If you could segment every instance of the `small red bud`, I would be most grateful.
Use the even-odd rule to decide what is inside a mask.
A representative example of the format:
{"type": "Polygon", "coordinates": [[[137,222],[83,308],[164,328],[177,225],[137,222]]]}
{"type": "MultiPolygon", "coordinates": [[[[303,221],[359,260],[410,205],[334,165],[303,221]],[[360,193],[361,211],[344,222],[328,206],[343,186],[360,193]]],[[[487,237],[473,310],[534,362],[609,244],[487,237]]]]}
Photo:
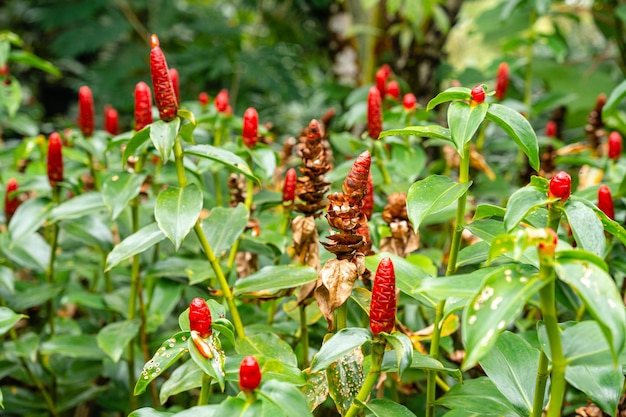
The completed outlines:
{"type": "Polygon", "coordinates": [[[258,115],[257,111],[253,107],[249,107],[244,113],[243,120],[243,126],[242,133],[243,141],[244,145],[250,148],[254,147],[257,141],[258,133],[258,115]]]}
{"type": "Polygon", "coordinates": [[[4,199],[5,207],[4,206],[6,222],[8,223],[17,209],[20,204],[20,200],[17,195],[18,185],[16,178],[10,178],[7,183],[5,197],[4,199]]]}
{"type": "Polygon", "coordinates": [[[212,319],[209,307],[204,299],[197,297],[192,300],[189,307],[189,313],[190,329],[199,333],[201,337],[205,338],[211,335],[212,331],[211,327],[212,319]]]}
{"type": "Polygon", "coordinates": [[[290,168],[285,175],[285,179],[283,187],[283,194],[282,201],[285,202],[293,203],[295,196],[296,187],[297,175],[295,168],[290,168]]]}
{"type": "Polygon", "coordinates": [[[389,73],[382,68],[380,68],[376,73],[376,87],[378,91],[380,96],[382,97],[385,95],[386,91],[387,78],[389,74],[389,73]]]}
{"type": "Polygon", "coordinates": [[[239,381],[240,389],[245,392],[249,392],[257,389],[261,381],[262,376],[260,370],[259,365],[256,359],[252,356],[246,356],[241,363],[239,373],[239,381]]]}
{"type": "Polygon", "coordinates": [[[367,193],[367,186],[371,162],[371,154],[367,151],[363,151],[356,159],[352,167],[347,175],[342,187],[343,192],[348,195],[359,193],[362,199],[367,193]]]}
{"type": "Polygon", "coordinates": [[[507,62],[503,62],[499,65],[496,80],[495,97],[500,101],[504,99],[509,82],[509,68],[507,62]]]}
{"type": "Polygon", "coordinates": [[[559,171],[552,177],[549,184],[548,198],[560,198],[561,202],[565,202],[569,198],[571,191],[571,178],[569,174],[563,171],[559,171]]]}
{"type": "Polygon", "coordinates": [[[404,95],[403,100],[403,105],[406,111],[414,111],[417,106],[417,101],[415,95],[412,93],[408,93],[404,95]]]}
{"type": "Polygon", "coordinates": [[[372,217],[374,206],[374,195],[373,178],[370,170],[368,177],[367,186],[367,190],[362,203],[362,211],[366,216],[368,220],[372,217]]]}
{"type": "Polygon", "coordinates": [[[48,144],[47,167],[48,178],[51,186],[55,186],[59,182],[63,181],[63,167],[62,148],[62,144],[60,136],[57,132],[53,132],[49,138],[48,144]]]}
{"type": "Polygon", "coordinates": [[[94,104],[91,89],[87,86],[82,86],[79,90],[78,124],[82,133],[85,137],[89,137],[93,134],[95,125],[94,104]]]}
{"type": "Polygon", "coordinates": [[[369,136],[374,139],[378,139],[379,136],[382,130],[382,125],[383,121],[382,116],[382,101],[380,91],[375,87],[371,87],[368,94],[367,121],[367,127],[369,136]]]}
{"type": "Polygon", "coordinates": [[[201,92],[198,97],[198,100],[200,104],[202,107],[206,107],[208,104],[210,99],[209,95],[205,92],[201,92]]]}
{"type": "Polygon", "coordinates": [[[219,91],[214,100],[214,103],[216,108],[218,112],[223,113],[227,113],[229,105],[229,94],[228,90],[224,89],[223,89],[219,91]]]}
{"type": "Polygon", "coordinates": [[[545,132],[546,136],[552,138],[556,138],[557,136],[558,126],[556,122],[552,120],[549,120],[546,125],[545,132]]]}
{"type": "Polygon", "coordinates": [[[388,84],[386,94],[395,100],[399,100],[400,96],[400,87],[397,81],[393,80],[391,80],[388,84]]]}
{"type": "Polygon", "coordinates": [[[172,84],[174,91],[177,103],[180,103],[180,95],[179,78],[179,74],[176,68],[170,68],[169,70],[169,74],[172,81],[172,84]]]}
{"type": "Polygon", "coordinates": [[[307,134],[307,140],[320,140],[322,136],[321,128],[319,123],[316,119],[312,119],[309,124],[307,134]]]}
{"type": "Polygon", "coordinates": [[[484,88],[481,83],[471,90],[471,92],[472,102],[476,104],[480,104],[484,102],[485,98],[485,92],[484,88]]]}
{"type": "Polygon", "coordinates": [[[620,133],[616,131],[610,133],[608,140],[608,157],[613,160],[618,160],[621,155],[622,149],[622,137],[620,133]]]}
{"type": "Polygon", "coordinates": [[[377,335],[383,332],[389,333],[393,330],[395,319],[397,306],[396,287],[396,280],[393,263],[390,258],[386,257],[381,260],[377,269],[373,285],[371,302],[370,307],[370,328],[373,334],[377,335]]]}
{"type": "Polygon", "coordinates": [[[134,96],[135,100],[134,112],[135,122],[135,131],[138,131],[142,129],[153,122],[152,113],[152,98],[150,89],[145,82],[142,81],[136,84],[134,96]]]}
{"type": "Polygon", "coordinates": [[[174,120],[177,116],[178,108],[178,104],[169,71],[166,59],[159,45],[159,41],[157,35],[153,34],[151,38],[150,67],[151,76],[153,87],[155,100],[159,113],[160,119],[167,122],[174,120]]]}
{"type": "Polygon", "coordinates": [[[614,207],[611,192],[608,186],[604,185],[599,186],[598,193],[598,208],[607,215],[606,216],[613,220],[615,219],[614,207]]]}
{"type": "Polygon", "coordinates": [[[109,105],[105,106],[104,114],[105,122],[104,120],[105,131],[112,135],[116,135],[118,132],[118,112],[114,108],[109,105]]]}

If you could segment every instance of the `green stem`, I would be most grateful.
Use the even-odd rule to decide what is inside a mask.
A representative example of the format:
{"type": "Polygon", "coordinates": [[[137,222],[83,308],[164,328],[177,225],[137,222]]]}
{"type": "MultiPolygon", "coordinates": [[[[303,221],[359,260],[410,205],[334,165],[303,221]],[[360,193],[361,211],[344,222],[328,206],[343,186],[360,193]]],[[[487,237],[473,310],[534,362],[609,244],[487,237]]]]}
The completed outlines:
{"type": "Polygon", "coordinates": [[[391,178],[384,163],[383,158],[384,152],[383,143],[379,140],[375,140],[374,145],[372,151],[376,165],[380,171],[383,177],[384,184],[388,185],[392,183],[391,178]]]}
{"type": "MultiPolygon", "coordinates": [[[[441,325],[443,318],[443,311],[445,303],[445,300],[441,300],[437,305],[435,311],[435,318],[433,324],[433,332],[429,352],[430,357],[437,359],[439,355],[439,349],[441,334],[441,325]]],[[[436,386],[437,372],[434,370],[428,370],[427,373],[426,409],[425,416],[430,417],[434,416],[436,394],[436,386]]]]}
{"type": "Polygon", "coordinates": [[[283,203],[283,216],[280,228],[280,232],[281,236],[286,234],[288,229],[291,222],[291,217],[293,206],[293,202],[283,203]]]}
{"type": "Polygon", "coordinates": [[[211,376],[203,372],[202,377],[202,381],[201,390],[197,405],[199,406],[208,404],[208,400],[210,395],[211,389],[211,376]]]}
{"type": "Polygon", "coordinates": [[[372,340],[371,365],[367,376],[361,388],[344,417],[355,417],[360,412],[362,405],[367,399],[376,383],[380,375],[382,360],[386,345],[386,342],[379,340],[372,340]]]}
{"type": "MultiPolygon", "coordinates": [[[[254,183],[250,178],[246,178],[246,196],[244,202],[245,207],[247,208],[249,213],[251,213],[252,203],[253,199],[254,183]]],[[[241,235],[235,242],[231,248],[227,265],[229,270],[233,267],[235,263],[236,257],[241,240],[241,235]]]]}
{"type": "Polygon", "coordinates": [[[535,391],[533,405],[533,409],[531,417],[541,417],[543,412],[543,406],[545,390],[549,373],[548,368],[549,362],[547,357],[545,353],[541,350],[539,361],[537,374],[535,386],[535,391]]]}
{"type": "Polygon", "coordinates": [[[218,207],[222,207],[223,205],[223,195],[219,172],[221,172],[218,170],[213,173],[214,191],[215,189],[216,206],[218,207]]]}
{"type": "MultiPolygon", "coordinates": [[[[49,285],[54,283],[54,267],[56,259],[56,255],[58,248],[59,225],[56,222],[51,225],[51,241],[50,243],[51,249],[48,267],[46,271],[46,281],[49,285]]],[[[51,338],[55,333],[55,325],[54,320],[55,316],[54,307],[54,299],[50,299],[47,304],[48,313],[48,321],[50,329],[51,338]]],[[[56,184],[53,188],[52,200],[54,205],[57,206],[60,202],[60,187],[56,184]]]]}
{"type": "Polygon", "coordinates": [[[309,357],[308,353],[309,349],[309,343],[308,324],[306,314],[306,305],[302,303],[299,307],[300,317],[300,325],[302,356],[302,369],[306,369],[309,365],[309,357]]]}
{"type": "Polygon", "coordinates": [[[476,150],[478,153],[482,153],[483,148],[486,134],[485,136],[487,125],[488,127],[489,120],[485,120],[481,125],[477,136],[476,146],[476,150]]]}

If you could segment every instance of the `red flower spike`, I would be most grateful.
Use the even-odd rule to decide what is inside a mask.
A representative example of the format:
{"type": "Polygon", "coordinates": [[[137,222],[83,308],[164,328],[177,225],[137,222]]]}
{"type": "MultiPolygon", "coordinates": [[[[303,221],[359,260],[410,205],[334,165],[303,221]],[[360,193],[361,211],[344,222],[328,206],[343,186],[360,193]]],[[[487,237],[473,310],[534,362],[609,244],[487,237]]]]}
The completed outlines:
{"type": "Polygon", "coordinates": [[[104,123],[105,131],[112,135],[116,135],[118,132],[118,112],[114,108],[106,104],[104,112],[104,119],[105,117],[104,123]]]}
{"type": "Polygon", "coordinates": [[[558,127],[556,122],[552,120],[549,120],[546,125],[545,132],[546,136],[551,138],[555,138],[557,137],[557,133],[558,127]]]}
{"type": "Polygon", "coordinates": [[[18,184],[16,178],[10,178],[7,183],[5,196],[4,201],[4,206],[6,222],[8,223],[17,209],[20,204],[20,200],[16,192],[18,189],[18,184]]]}
{"type": "Polygon", "coordinates": [[[223,113],[227,113],[229,105],[229,94],[228,90],[224,89],[222,89],[216,96],[214,100],[214,103],[216,108],[218,112],[223,113]]]}
{"type": "Polygon", "coordinates": [[[211,327],[212,319],[208,305],[204,299],[197,297],[192,300],[189,307],[189,313],[190,329],[198,332],[201,337],[205,338],[211,335],[212,331],[211,327]]]}
{"type": "Polygon", "coordinates": [[[153,34],[151,37],[150,68],[152,82],[155,100],[159,113],[160,119],[166,122],[172,121],[177,117],[178,105],[174,89],[165,57],[160,47],[157,35],[153,34]]]}
{"type": "Polygon", "coordinates": [[[202,356],[208,359],[213,359],[213,353],[212,353],[209,345],[206,340],[202,337],[198,331],[192,330],[191,333],[191,337],[194,344],[202,356]]]}
{"type": "Polygon", "coordinates": [[[622,151],[622,137],[620,133],[616,131],[610,133],[608,140],[608,157],[613,160],[618,160],[621,155],[622,151]]]}
{"type": "Polygon", "coordinates": [[[604,212],[611,220],[615,220],[615,215],[613,201],[611,193],[609,187],[603,184],[599,187],[598,192],[598,208],[604,212]]]}
{"type": "Polygon", "coordinates": [[[297,178],[297,174],[295,168],[290,168],[285,175],[285,179],[283,187],[283,194],[282,201],[292,203],[295,199],[295,195],[297,178]]]}
{"type": "Polygon", "coordinates": [[[377,269],[373,285],[371,302],[370,307],[370,327],[372,334],[376,336],[382,332],[391,333],[394,327],[397,306],[396,291],[396,281],[393,263],[389,257],[386,257],[381,260],[377,269]]]}
{"type": "Polygon", "coordinates": [[[342,189],[345,194],[350,195],[356,192],[361,194],[361,198],[366,195],[368,179],[370,171],[371,159],[371,154],[367,151],[365,151],[357,157],[344,182],[342,189]]]}
{"type": "Polygon", "coordinates": [[[471,90],[472,103],[475,104],[480,104],[484,102],[485,98],[485,91],[481,83],[471,90]]]}
{"type": "Polygon", "coordinates": [[[571,179],[570,175],[563,171],[559,171],[552,177],[549,184],[548,198],[560,198],[561,202],[565,202],[569,198],[571,191],[571,179]]]}
{"type": "Polygon", "coordinates": [[[400,96],[400,87],[397,81],[393,80],[388,83],[386,91],[386,95],[389,96],[395,100],[399,100],[400,96]]]}
{"type": "Polygon", "coordinates": [[[180,96],[179,79],[179,75],[178,71],[174,68],[169,68],[169,72],[177,103],[180,103],[180,96]]]}
{"type": "Polygon", "coordinates": [[[392,73],[391,67],[387,64],[383,64],[380,68],[380,69],[385,75],[385,77],[389,77],[392,73]]]}
{"type": "Polygon", "coordinates": [[[403,105],[406,111],[414,111],[417,106],[417,101],[415,95],[412,93],[408,93],[404,95],[403,100],[403,105]]]}
{"type": "Polygon", "coordinates": [[[208,104],[210,99],[208,94],[205,92],[201,92],[198,97],[198,100],[199,102],[202,107],[206,107],[208,104]]]}
{"type": "Polygon", "coordinates": [[[48,178],[51,186],[55,186],[59,182],[63,181],[63,169],[62,148],[62,144],[60,136],[57,132],[53,132],[49,138],[48,144],[47,167],[48,178]]]}
{"type": "Polygon", "coordinates": [[[152,98],[150,88],[145,82],[142,81],[136,84],[134,95],[135,101],[134,109],[135,127],[135,131],[138,131],[142,129],[153,122],[152,113],[152,98]]]}
{"type": "Polygon", "coordinates": [[[382,102],[381,95],[376,87],[371,87],[369,91],[367,105],[367,127],[369,136],[374,139],[378,139],[379,136],[382,130],[382,125],[383,121],[382,116],[382,102]]]}
{"type": "Polygon", "coordinates": [[[79,90],[78,126],[85,137],[89,137],[93,134],[95,125],[94,106],[93,98],[91,89],[87,86],[82,86],[79,90]]]}
{"type": "Polygon", "coordinates": [[[368,220],[372,217],[374,206],[374,195],[373,178],[370,170],[368,177],[367,184],[367,191],[365,196],[362,201],[362,211],[366,216],[368,220]]]}
{"type": "Polygon", "coordinates": [[[260,370],[259,365],[256,359],[252,356],[246,356],[241,363],[239,373],[239,384],[242,391],[246,392],[250,392],[258,388],[260,384],[262,376],[260,370]]]}
{"type": "Polygon", "coordinates": [[[495,96],[499,101],[503,100],[506,94],[506,92],[509,82],[509,68],[507,62],[503,62],[499,65],[496,79],[495,96]]]}
{"type": "Polygon", "coordinates": [[[243,127],[242,131],[243,141],[244,145],[249,148],[253,148],[257,142],[258,132],[258,115],[257,111],[253,107],[249,107],[244,113],[243,120],[243,127]]]}
{"type": "Polygon", "coordinates": [[[321,139],[322,134],[321,132],[321,128],[319,123],[316,119],[312,119],[309,124],[307,134],[307,140],[316,140],[321,139]]]}
{"type": "Polygon", "coordinates": [[[385,69],[381,67],[376,73],[375,78],[376,76],[376,87],[381,97],[385,95],[386,91],[387,78],[389,75],[388,71],[385,71],[385,69]]]}

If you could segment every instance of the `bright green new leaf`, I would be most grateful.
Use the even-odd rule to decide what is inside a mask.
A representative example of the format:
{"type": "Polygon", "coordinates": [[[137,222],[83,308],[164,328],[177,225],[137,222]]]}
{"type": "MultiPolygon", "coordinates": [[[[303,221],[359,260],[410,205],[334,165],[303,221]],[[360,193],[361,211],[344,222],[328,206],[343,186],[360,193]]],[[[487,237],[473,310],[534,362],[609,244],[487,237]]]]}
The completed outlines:
{"type": "Polygon", "coordinates": [[[147,142],[151,137],[151,124],[145,127],[139,131],[134,134],[124,149],[122,161],[127,161],[129,157],[135,155],[137,149],[141,148],[143,144],[147,142]]]}
{"type": "Polygon", "coordinates": [[[393,262],[396,279],[396,287],[402,292],[416,299],[425,305],[434,307],[437,303],[427,294],[419,292],[420,283],[424,278],[429,277],[428,273],[418,266],[399,256],[388,253],[381,253],[366,257],[366,268],[375,272],[382,258],[386,257],[390,257],[393,262]]]}
{"type": "Polygon", "coordinates": [[[428,102],[426,110],[429,111],[436,107],[438,105],[442,103],[451,101],[456,100],[471,100],[471,89],[464,87],[452,87],[440,93],[435,97],[428,102]]]}
{"type": "Polygon", "coordinates": [[[487,102],[476,105],[471,105],[463,101],[456,101],[450,104],[447,114],[451,137],[454,144],[459,155],[463,156],[463,150],[466,143],[470,142],[484,120],[487,113],[488,106],[487,102]]]}
{"type": "Polygon", "coordinates": [[[183,188],[180,188],[171,186],[160,192],[157,198],[155,206],[155,218],[158,225],[163,233],[174,245],[176,250],[179,249],[184,239],[196,223],[202,209],[203,201],[202,193],[199,187],[195,184],[190,184],[183,188]]]}
{"type": "Polygon", "coordinates": [[[164,164],[166,164],[172,151],[180,125],[180,118],[176,118],[169,122],[158,120],[152,123],[150,130],[150,139],[157,150],[160,154],[164,164]]]}
{"type": "Polygon", "coordinates": [[[172,372],[170,376],[163,384],[159,393],[159,399],[161,404],[163,404],[167,401],[169,397],[195,388],[199,388],[202,384],[202,378],[203,372],[201,368],[196,365],[194,361],[186,361],[172,372]]]}
{"type": "Polygon", "coordinates": [[[290,345],[274,333],[266,332],[253,333],[238,341],[236,349],[239,354],[250,355],[258,355],[278,360],[288,365],[297,366],[297,358],[290,345]]]}

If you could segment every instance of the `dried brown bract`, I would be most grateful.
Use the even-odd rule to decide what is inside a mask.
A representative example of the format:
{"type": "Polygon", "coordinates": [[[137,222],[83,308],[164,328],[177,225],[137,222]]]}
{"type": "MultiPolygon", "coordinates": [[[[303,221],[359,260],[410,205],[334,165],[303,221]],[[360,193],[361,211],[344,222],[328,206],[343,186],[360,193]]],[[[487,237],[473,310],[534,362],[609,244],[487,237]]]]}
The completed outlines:
{"type": "Polygon", "coordinates": [[[395,254],[404,257],[419,248],[419,237],[414,231],[408,217],[406,205],[406,194],[402,193],[392,193],[388,198],[388,203],[385,207],[382,213],[382,217],[385,222],[389,224],[391,236],[386,237],[381,240],[381,251],[395,254]]]}

